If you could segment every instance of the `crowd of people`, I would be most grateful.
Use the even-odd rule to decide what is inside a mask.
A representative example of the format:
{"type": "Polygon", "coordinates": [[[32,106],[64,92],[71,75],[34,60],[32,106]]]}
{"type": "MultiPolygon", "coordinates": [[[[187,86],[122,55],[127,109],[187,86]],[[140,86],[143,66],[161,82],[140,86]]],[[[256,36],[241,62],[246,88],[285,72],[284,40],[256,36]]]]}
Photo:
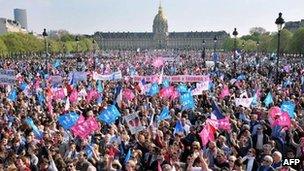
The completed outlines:
{"type": "Polygon", "coordinates": [[[292,63],[288,60],[281,60],[277,71],[275,58],[272,62],[266,55],[246,54],[244,58],[240,57],[234,58],[233,54],[221,53],[218,65],[207,65],[206,60],[213,60],[210,53],[204,59],[199,51],[108,51],[98,55],[76,56],[75,58],[58,60],[55,56],[52,60],[37,59],[33,60],[0,60],[1,71],[10,70],[15,72],[15,82],[8,84],[1,84],[0,101],[0,170],[40,171],[71,171],[75,170],[86,171],[94,170],[159,171],[264,171],[280,170],[285,171],[304,171],[304,62],[292,63]],[[115,106],[120,114],[111,124],[97,119],[98,127],[94,131],[88,130],[88,136],[78,136],[75,130],[64,127],[59,118],[72,112],[87,119],[96,118],[111,105],[115,106]],[[185,82],[168,81],[164,83],[163,76],[190,75],[209,76],[208,90],[203,90],[197,95],[192,95],[195,107],[183,108],[178,87],[182,85],[187,87],[189,92],[197,88],[198,83],[193,81],[185,82]],[[142,129],[134,132],[130,130],[130,125],[126,120],[126,116],[137,114],[142,129]],[[154,82],[161,90],[151,95],[146,88],[150,83],[141,76],[157,76],[154,82]],[[117,71],[121,72],[122,78],[102,80],[96,80],[92,74],[109,75],[117,71]],[[173,87],[178,93],[177,98],[166,98],[159,93],[168,86],[173,87]],[[72,72],[86,72],[85,80],[75,81],[72,72]],[[300,164],[288,166],[283,163],[283,159],[301,159],[300,164]],[[119,94],[127,89],[134,97],[130,98],[123,97],[118,103],[119,94]],[[220,128],[219,115],[227,119],[228,129],[220,128]],[[282,106],[286,102],[294,105],[293,111],[284,111],[282,106]],[[250,105],[241,105],[236,103],[236,99],[252,100],[250,105]],[[55,98],[55,92],[59,89],[65,89],[63,98],[55,98]],[[98,97],[87,100],[90,90],[98,91],[98,97]],[[169,109],[169,116],[160,120],[160,116],[164,108],[169,109]],[[59,76],[63,79],[55,83],[49,78],[59,76]],[[70,102],[73,92],[77,92],[76,101],[70,102]],[[288,121],[278,122],[288,112],[288,121]],[[223,89],[229,92],[222,96],[223,89]],[[274,109],[280,109],[271,116],[274,109]],[[216,125],[209,124],[212,119],[216,125]]]}

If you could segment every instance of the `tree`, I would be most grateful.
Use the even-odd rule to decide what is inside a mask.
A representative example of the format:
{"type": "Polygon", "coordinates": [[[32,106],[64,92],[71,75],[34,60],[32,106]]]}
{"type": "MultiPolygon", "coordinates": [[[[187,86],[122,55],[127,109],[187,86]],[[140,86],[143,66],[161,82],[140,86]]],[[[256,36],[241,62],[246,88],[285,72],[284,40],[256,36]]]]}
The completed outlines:
{"type": "Polygon", "coordinates": [[[9,53],[8,52],[8,50],[3,40],[2,39],[1,37],[0,40],[0,53],[5,54],[9,53]]]}
{"type": "MultiPolygon", "coordinates": [[[[280,49],[281,53],[284,53],[289,52],[288,46],[289,46],[290,41],[292,37],[292,33],[286,29],[284,29],[281,31],[280,42],[280,49]]],[[[277,51],[278,43],[278,35],[279,34],[275,33],[272,35],[272,39],[271,41],[269,50],[273,52],[276,52],[277,51]]]]}
{"type": "Polygon", "coordinates": [[[254,27],[252,28],[251,28],[249,32],[251,36],[252,35],[257,34],[258,35],[262,35],[266,33],[267,33],[266,29],[265,29],[261,27],[254,27]]]}
{"type": "Polygon", "coordinates": [[[303,55],[304,51],[304,28],[301,28],[297,30],[293,35],[290,41],[289,46],[289,50],[293,53],[302,53],[303,55]]]}

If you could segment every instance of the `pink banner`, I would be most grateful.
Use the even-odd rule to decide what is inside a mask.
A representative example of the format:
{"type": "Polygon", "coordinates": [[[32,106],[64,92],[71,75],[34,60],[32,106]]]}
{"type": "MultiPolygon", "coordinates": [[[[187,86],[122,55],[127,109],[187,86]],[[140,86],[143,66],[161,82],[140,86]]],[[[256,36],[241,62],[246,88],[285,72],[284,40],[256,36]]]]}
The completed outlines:
{"type": "MultiPolygon", "coordinates": [[[[204,82],[209,81],[209,76],[203,75],[183,75],[169,76],[165,76],[164,74],[163,79],[163,80],[167,79],[171,82],[204,82]]],[[[135,81],[139,82],[144,79],[147,82],[152,82],[154,81],[156,76],[135,76],[134,79],[135,81]]]]}
{"type": "Polygon", "coordinates": [[[221,92],[219,97],[220,99],[224,99],[225,97],[230,95],[229,89],[227,85],[224,85],[224,86],[221,92]]]}
{"type": "Polygon", "coordinates": [[[132,101],[135,97],[134,92],[133,94],[132,90],[128,89],[125,89],[123,92],[123,98],[127,99],[128,101],[132,101]]]}

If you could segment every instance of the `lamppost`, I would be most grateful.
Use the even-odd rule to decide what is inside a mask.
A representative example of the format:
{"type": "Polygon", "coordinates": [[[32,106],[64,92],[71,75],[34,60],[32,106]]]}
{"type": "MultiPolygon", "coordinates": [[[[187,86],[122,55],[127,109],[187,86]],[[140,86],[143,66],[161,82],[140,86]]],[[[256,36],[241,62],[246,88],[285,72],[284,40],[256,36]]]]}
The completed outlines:
{"type": "Polygon", "coordinates": [[[244,59],[245,51],[244,46],[245,48],[245,42],[243,42],[242,45],[242,52],[243,50],[242,57],[242,62],[244,65],[244,59]]]}
{"type": "Polygon", "coordinates": [[[233,32],[234,40],[234,47],[233,51],[234,57],[234,69],[236,72],[236,47],[237,49],[236,44],[236,40],[238,33],[235,27],[233,32]]]}
{"type": "Polygon", "coordinates": [[[47,37],[48,35],[45,28],[42,34],[44,38],[45,44],[45,50],[46,64],[47,74],[48,72],[48,50],[47,37]]]}
{"type": "Polygon", "coordinates": [[[79,50],[79,36],[76,36],[75,40],[76,40],[77,46],[76,49],[78,54],[79,50]]]}
{"type": "Polygon", "coordinates": [[[203,47],[203,48],[201,56],[203,60],[203,64],[205,67],[205,54],[206,56],[205,51],[205,45],[206,43],[204,39],[202,43],[203,47]]]}
{"type": "Polygon", "coordinates": [[[276,20],[275,23],[277,25],[278,31],[278,41],[277,52],[277,56],[276,71],[276,78],[278,82],[279,79],[279,66],[280,50],[280,37],[281,31],[283,27],[283,25],[285,22],[283,18],[282,19],[282,14],[280,11],[279,16],[276,20]]]}
{"type": "Polygon", "coordinates": [[[213,40],[214,40],[214,67],[215,65],[214,70],[216,70],[217,66],[217,59],[218,61],[217,57],[218,58],[216,54],[216,48],[217,40],[218,40],[216,36],[215,36],[213,40]]]}
{"type": "Polygon", "coordinates": [[[258,66],[259,63],[259,46],[260,44],[258,40],[256,43],[257,48],[256,51],[257,49],[256,62],[258,66]]]}

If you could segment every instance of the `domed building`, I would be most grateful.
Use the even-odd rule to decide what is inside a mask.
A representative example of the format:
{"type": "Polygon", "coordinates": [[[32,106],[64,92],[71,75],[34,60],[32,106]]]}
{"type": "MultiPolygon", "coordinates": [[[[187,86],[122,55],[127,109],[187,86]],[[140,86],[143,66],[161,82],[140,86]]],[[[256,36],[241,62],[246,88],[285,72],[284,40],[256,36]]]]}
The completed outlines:
{"type": "Polygon", "coordinates": [[[107,32],[109,33],[101,32],[96,32],[93,37],[98,43],[101,48],[105,50],[109,49],[113,50],[117,49],[126,50],[135,50],[139,48],[144,50],[145,49],[201,49],[203,40],[206,42],[205,47],[208,48],[213,48],[213,40],[216,35],[217,39],[217,46],[220,47],[225,39],[228,35],[225,31],[213,32],[168,32],[168,22],[167,18],[164,13],[162,6],[160,4],[158,12],[155,17],[153,21],[153,32],[144,32],[140,33],[128,32],[121,32],[115,33],[107,32]]]}

